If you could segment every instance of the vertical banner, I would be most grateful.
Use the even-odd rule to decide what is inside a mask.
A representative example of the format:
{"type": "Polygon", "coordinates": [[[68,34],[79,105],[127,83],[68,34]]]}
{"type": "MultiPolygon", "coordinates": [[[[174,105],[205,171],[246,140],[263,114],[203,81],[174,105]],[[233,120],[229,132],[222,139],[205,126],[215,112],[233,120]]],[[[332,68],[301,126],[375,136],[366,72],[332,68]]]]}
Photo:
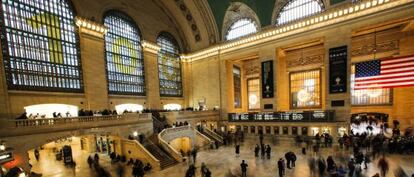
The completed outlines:
{"type": "Polygon", "coordinates": [[[342,47],[338,47],[329,49],[329,92],[332,93],[343,93],[347,92],[347,46],[340,46],[342,47]]]}
{"type": "Polygon", "coordinates": [[[274,80],[273,75],[274,77],[273,70],[273,61],[265,61],[261,63],[262,83],[262,98],[273,98],[274,96],[274,80]]]}

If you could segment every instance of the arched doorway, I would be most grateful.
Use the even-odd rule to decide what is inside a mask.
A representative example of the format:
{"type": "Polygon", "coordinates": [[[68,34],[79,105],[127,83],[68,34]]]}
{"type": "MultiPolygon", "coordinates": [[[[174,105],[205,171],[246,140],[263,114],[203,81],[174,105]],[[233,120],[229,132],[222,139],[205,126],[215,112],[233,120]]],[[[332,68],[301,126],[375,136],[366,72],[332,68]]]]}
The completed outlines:
{"type": "Polygon", "coordinates": [[[370,135],[375,135],[383,132],[387,127],[388,118],[388,114],[372,112],[362,112],[360,113],[356,113],[351,115],[351,125],[350,129],[353,134],[361,134],[366,133],[370,135]]]}
{"type": "Polygon", "coordinates": [[[55,113],[55,117],[56,116],[60,114],[61,117],[77,117],[78,115],[78,106],[66,104],[54,103],[49,103],[47,104],[41,104],[31,105],[24,107],[26,113],[29,118],[53,118],[55,113]]]}

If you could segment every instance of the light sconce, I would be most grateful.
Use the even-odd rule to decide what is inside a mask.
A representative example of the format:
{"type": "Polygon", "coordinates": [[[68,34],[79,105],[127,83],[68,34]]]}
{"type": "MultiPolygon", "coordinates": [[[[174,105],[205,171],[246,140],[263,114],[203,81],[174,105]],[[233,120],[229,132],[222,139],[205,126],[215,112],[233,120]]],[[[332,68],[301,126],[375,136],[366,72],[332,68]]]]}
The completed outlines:
{"type": "Polygon", "coordinates": [[[85,19],[87,18],[76,17],[75,22],[77,26],[81,29],[81,31],[89,34],[97,36],[98,35],[102,36],[103,35],[108,31],[108,27],[107,27],[102,24],[95,22],[91,20],[85,19]]]}

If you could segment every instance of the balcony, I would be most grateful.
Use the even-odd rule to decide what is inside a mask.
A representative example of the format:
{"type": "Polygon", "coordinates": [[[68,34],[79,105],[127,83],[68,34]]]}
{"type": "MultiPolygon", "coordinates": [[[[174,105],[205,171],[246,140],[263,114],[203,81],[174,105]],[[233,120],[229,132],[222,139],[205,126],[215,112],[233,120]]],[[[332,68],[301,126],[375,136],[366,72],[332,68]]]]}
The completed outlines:
{"type": "Polygon", "coordinates": [[[126,125],[147,123],[151,123],[152,127],[152,121],[151,114],[127,114],[123,115],[96,116],[69,117],[71,118],[56,118],[34,119],[8,119],[10,120],[5,119],[1,120],[1,124],[0,137],[4,137],[24,135],[46,133],[65,131],[77,130],[117,126],[126,125]]]}

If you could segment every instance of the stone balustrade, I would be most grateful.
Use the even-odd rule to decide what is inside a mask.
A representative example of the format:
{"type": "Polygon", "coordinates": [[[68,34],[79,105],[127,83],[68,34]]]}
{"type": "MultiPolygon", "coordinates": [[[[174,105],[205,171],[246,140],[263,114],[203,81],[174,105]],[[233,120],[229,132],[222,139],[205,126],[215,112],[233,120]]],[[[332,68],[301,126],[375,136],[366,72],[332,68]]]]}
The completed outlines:
{"type": "Polygon", "coordinates": [[[182,122],[186,121],[193,125],[195,125],[196,122],[205,121],[217,121],[219,120],[220,112],[211,110],[212,111],[188,111],[168,112],[164,112],[160,113],[162,117],[163,116],[165,116],[167,118],[167,122],[171,125],[176,122],[182,122]]]}
{"type": "Polygon", "coordinates": [[[123,115],[95,116],[87,116],[64,118],[55,118],[33,119],[14,119],[9,120],[5,119],[1,120],[0,125],[1,128],[0,133],[0,137],[4,137],[13,136],[53,132],[73,130],[88,129],[94,128],[116,126],[133,124],[146,123],[152,123],[151,114],[125,114],[123,115]]]}

